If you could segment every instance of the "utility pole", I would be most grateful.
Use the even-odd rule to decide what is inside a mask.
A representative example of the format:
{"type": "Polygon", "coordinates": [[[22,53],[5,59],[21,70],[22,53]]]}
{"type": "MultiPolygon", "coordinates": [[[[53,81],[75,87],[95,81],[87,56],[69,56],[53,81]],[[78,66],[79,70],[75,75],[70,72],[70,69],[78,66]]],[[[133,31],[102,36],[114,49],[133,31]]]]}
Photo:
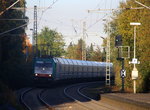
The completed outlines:
{"type": "Polygon", "coordinates": [[[86,22],[84,20],[83,25],[83,30],[82,43],[82,60],[86,60],[86,33],[85,35],[86,31],[86,22]],[[85,40],[85,44],[84,46],[84,42],[85,40]]]}
{"type": "MultiPolygon", "coordinates": [[[[109,26],[109,21],[105,19],[103,20],[106,21],[108,25],[108,29],[107,27],[108,31],[107,43],[106,50],[106,73],[105,84],[106,86],[110,86],[111,82],[110,84],[111,79],[110,76],[110,26],[109,28],[110,24],[109,26]]],[[[89,14],[91,12],[102,11],[98,9],[99,10],[88,10],[89,14]]],[[[109,10],[107,11],[111,11],[113,10],[109,10]]]]}
{"type": "Polygon", "coordinates": [[[110,29],[109,24],[107,21],[108,27],[108,35],[107,40],[106,53],[106,86],[110,86],[110,29]]]}
{"type": "MultiPolygon", "coordinates": [[[[37,6],[34,6],[34,23],[33,23],[33,46],[35,46],[36,50],[35,50],[35,55],[33,56],[38,57],[38,45],[37,45],[37,6]]],[[[34,48],[34,47],[33,47],[34,48]]],[[[34,50],[34,49],[33,50],[34,50]]]]}
{"type": "Polygon", "coordinates": [[[134,26],[134,58],[133,58],[131,63],[130,61],[129,64],[132,63],[134,66],[132,72],[133,85],[134,95],[136,92],[136,80],[138,77],[138,71],[136,67],[137,66],[135,65],[140,63],[136,57],[136,26],[141,25],[141,23],[133,22],[129,24],[134,26]]]}

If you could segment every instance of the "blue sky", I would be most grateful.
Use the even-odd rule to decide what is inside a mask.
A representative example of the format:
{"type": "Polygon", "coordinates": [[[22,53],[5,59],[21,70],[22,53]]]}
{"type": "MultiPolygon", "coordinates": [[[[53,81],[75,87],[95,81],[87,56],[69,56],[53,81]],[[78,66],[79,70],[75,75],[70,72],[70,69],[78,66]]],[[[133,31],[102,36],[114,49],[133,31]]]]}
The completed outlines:
{"type": "MultiPolygon", "coordinates": [[[[99,36],[103,36],[104,37],[108,36],[104,33],[103,29],[103,25],[104,23],[102,19],[102,18],[107,19],[111,14],[110,12],[102,11],[104,12],[94,13],[88,13],[87,10],[100,9],[117,8],[119,4],[120,1],[126,2],[124,1],[126,0],[57,0],[57,1],[52,7],[44,12],[43,15],[42,14],[42,13],[44,10],[42,7],[46,8],[50,6],[55,0],[26,0],[27,4],[27,8],[33,8],[36,4],[38,8],[42,8],[40,9],[38,9],[38,31],[39,33],[41,29],[46,26],[50,28],[51,29],[56,29],[56,30],[64,35],[64,38],[67,45],[71,42],[76,43],[78,39],[82,37],[82,33],[83,27],[82,25],[84,20],[86,23],[86,28],[88,28],[86,32],[88,36],[86,40],[86,41],[88,45],[91,43],[95,44],[96,45],[100,45],[102,42],[102,38],[101,40],[99,36]],[[42,15],[42,19],[40,21],[41,16],[42,15]]],[[[26,15],[31,19],[28,28],[27,33],[31,35],[30,28],[33,28],[33,9],[30,9],[29,11],[28,9],[26,15]]]]}

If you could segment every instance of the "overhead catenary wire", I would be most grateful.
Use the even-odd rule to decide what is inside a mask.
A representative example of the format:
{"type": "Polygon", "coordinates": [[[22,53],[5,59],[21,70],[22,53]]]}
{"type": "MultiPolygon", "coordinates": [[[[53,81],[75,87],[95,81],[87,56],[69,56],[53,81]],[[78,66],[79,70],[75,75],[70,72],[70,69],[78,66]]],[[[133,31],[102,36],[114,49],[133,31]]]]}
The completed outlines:
{"type": "MultiPolygon", "coordinates": [[[[44,13],[45,15],[43,15],[43,17],[42,17],[40,22],[42,22],[40,24],[39,27],[41,27],[44,26],[45,24],[52,27],[53,28],[54,27],[55,28],[56,27],[55,25],[53,25],[55,23],[51,21],[51,22],[48,22],[47,24],[46,23],[43,23],[43,19],[47,19],[47,17],[45,16],[47,13],[44,13]],[[48,23],[49,23],[49,24],[48,23]],[[51,24],[50,23],[51,23],[51,24]],[[53,24],[52,23],[53,23],[53,24]],[[49,24],[50,24],[50,25],[49,24]],[[54,26],[55,26],[55,27],[54,26]]],[[[78,26],[78,24],[75,24],[75,26],[74,27],[75,27],[75,29],[74,28],[72,28],[72,26],[69,27],[72,28],[75,31],[76,30],[77,32],[80,33],[81,30],[79,30],[81,28],[78,26]]],[[[94,18],[93,21],[91,23],[87,22],[87,26],[91,26],[92,24],[94,24],[95,21],[94,20],[95,20],[95,17],[94,17],[95,15],[93,17],[94,18]]],[[[59,28],[61,28],[62,27],[62,25],[59,23],[61,25],[57,26],[59,31],[59,28]]],[[[105,5],[105,0],[103,0],[104,3],[103,3],[104,5],[101,6],[104,6],[105,5]]],[[[65,27],[63,26],[64,27],[63,29],[61,29],[61,31],[64,29],[66,31],[67,29],[66,30],[64,28],[66,28],[66,26],[65,27]]],[[[100,19],[97,17],[96,21],[98,21],[100,19]]],[[[41,13],[39,13],[39,17],[41,16],[41,13]]],[[[86,18],[86,20],[89,20],[89,17],[88,18],[86,18]]],[[[51,0],[51,4],[53,2],[53,0],[51,0]]],[[[67,24],[67,23],[63,22],[64,24],[67,24]]],[[[109,7],[106,4],[107,8],[109,7]]],[[[90,31],[92,31],[92,29],[94,29],[94,28],[91,29],[90,31]]],[[[43,9],[43,13],[45,9],[43,9]]],[[[107,0],[107,3],[108,3],[108,0],[107,0]]],[[[47,22],[46,20],[44,22],[47,22]]],[[[41,4],[40,6],[42,6],[41,4]]],[[[42,12],[42,10],[40,12],[42,12]]],[[[101,17],[100,15],[99,17],[101,17]]],[[[94,27],[94,25],[92,27],[94,27]]],[[[97,29],[99,29],[98,27],[97,29]]],[[[96,31],[95,29],[94,31],[96,31]]],[[[39,6],[39,5],[36,5],[39,6]]],[[[57,25],[58,23],[56,24],[57,25]]],[[[33,1],[33,0],[32,0],[33,1]]],[[[39,0],[38,1],[39,1],[39,0]]],[[[46,1],[46,0],[45,0],[46,1]]],[[[42,1],[41,1],[42,2],[42,1]]],[[[48,10],[49,11],[49,10],[48,10]]],[[[57,11],[57,10],[56,10],[57,11]]],[[[50,19],[51,20],[51,19],[50,19]]],[[[56,19],[55,19],[56,20],[56,19]]],[[[97,25],[96,25],[97,26],[97,25]]]]}
{"type": "Polygon", "coordinates": [[[28,23],[26,23],[24,24],[19,26],[9,30],[5,31],[1,33],[0,32],[0,37],[1,36],[0,38],[2,38],[6,36],[2,36],[1,35],[2,35],[15,30],[23,27],[27,26],[28,23]]]}
{"type": "Polygon", "coordinates": [[[48,9],[52,8],[52,7],[58,0],[53,1],[55,0],[52,1],[54,2],[43,11],[42,12],[38,25],[38,27],[41,21],[42,17],[44,14],[48,9]]]}
{"type": "Polygon", "coordinates": [[[32,19],[0,19],[0,21],[16,21],[29,20],[34,20],[32,19]]]}
{"type": "MultiPolygon", "coordinates": [[[[90,16],[90,23],[86,30],[90,29],[92,27],[98,23],[100,21],[102,21],[100,20],[106,16],[106,14],[101,18],[96,20],[96,22],[92,23],[92,17],[88,14],[89,15],[85,16],[82,20],[79,21],[86,21],[89,17],[90,16]]],[[[99,4],[95,7],[97,8],[97,7],[100,8],[101,7],[100,4],[102,2],[98,3],[99,4]],[[98,6],[99,6],[100,7],[98,7],[98,6]]],[[[74,30],[74,31],[78,30],[73,26],[72,26],[74,30]]],[[[81,33],[82,32],[78,33],[81,34],[81,33]]],[[[104,1],[105,1],[106,0],[104,0],[104,1]]],[[[106,5],[106,4],[105,3],[105,5],[106,5]]],[[[99,17],[99,16],[98,15],[98,17],[99,17]]],[[[76,33],[77,32],[75,32],[75,33],[76,33]]]]}
{"type": "MultiPolygon", "coordinates": [[[[24,7],[14,7],[11,9],[21,10],[25,10],[23,9],[28,10],[34,10],[34,7],[22,8],[24,7]]],[[[37,7],[38,11],[39,10],[47,9],[47,7],[37,7]]]]}
{"type": "Polygon", "coordinates": [[[108,15],[107,14],[105,15],[101,18],[99,19],[94,23],[90,25],[87,29],[87,30],[94,26],[96,24],[100,21],[104,19],[102,18],[104,18],[108,15]]]}
{"type": "MultiPolygon", "coordinates": [[[[89,27],[92,25],[94,26],[91,21],[92,21],[92,17],[91,17],[88,13],[87,16],[86,16],[79,21],[86,21],[89,17],[90,16],[90,20],[91,18],[90,23],[91,25],[89,27]]],[[[77,29],[73,26],[72,26],[74,31],[75,31],[76,34],[77,29]]],[[[97,8],[100,4],[102,2],[98,3],[99,4],[95,7],[97,8]]],[[[98,21],[98,20],[97,19],[97,21],[98,21]]],[[[95,24],[96,24],[96,23],[95,22],[95,24]]],[[[81,35],[81,32],[80,33],[81,35]]]]}
{"type": "MultiPolygon", "coordinates": [[[[5,31],[1,33],[0,34],[0,35],[1,37],[0,38],[6,37],[4,36],[1,36],[1,35],[5,34],[20,28],[27,26],[28,23],[26,23],[24,24],[9,30],[5,31]]],[[[3,13],[11,8],[19,2],[21,0],[18,0],[15,2],[7,8],[1,12],[0,13],[1,16],[3,13]]],[[[29,20],[27,19],[0,19],[1,20],[29,20]]]]}
{"type": "Polygon", "coordinates": [[[150,9],[150,7],[147,6],[135,0],[136,3],[148,9],[150,9]]]}
{"type": "Polygon", "coordinates": [[[21,0],[18,0],[15,2],[3,11],[1,12],[0,13],[1,16],[3,13],[11,8],[21,0]]]}

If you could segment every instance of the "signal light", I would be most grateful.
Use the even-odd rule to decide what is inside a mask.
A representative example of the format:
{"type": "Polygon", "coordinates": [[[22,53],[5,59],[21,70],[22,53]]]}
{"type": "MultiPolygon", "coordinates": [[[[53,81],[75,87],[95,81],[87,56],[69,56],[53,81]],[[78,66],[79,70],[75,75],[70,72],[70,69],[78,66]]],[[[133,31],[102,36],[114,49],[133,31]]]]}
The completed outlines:
{"type": "Polygon", "coordinates": [[[121,35],[117,35],[115,38],[115,47],[122,46],[122,36],[121,35]]]}

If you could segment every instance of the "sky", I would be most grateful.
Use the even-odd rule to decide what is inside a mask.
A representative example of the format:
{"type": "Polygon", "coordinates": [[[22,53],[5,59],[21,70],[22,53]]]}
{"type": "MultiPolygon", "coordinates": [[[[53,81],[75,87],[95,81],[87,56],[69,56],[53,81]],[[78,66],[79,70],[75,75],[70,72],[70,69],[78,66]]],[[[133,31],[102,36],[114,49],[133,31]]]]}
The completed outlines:
{"type": "Polygon", "coordinates": [[[29,18],[29,23],[28,27],[26,31],[30,38],[31,39],[32,35],[32,31],[29,29],[33,29],[33,9],[34,5],[36,5],[38,9],[38,34],[45,26],[51,29],[53,29],[60,33],[64,36],[64,41],[65,39],[66,47],[71,42],[75,44],[77,43],[78,39],[82,38],[83,34],[83,29],[84,27],[86,29],[85,34],[85,41],[87,45],[94,44],[95,46],[99,46],[102,44],[102,40],[103,40],[100,36],[105,37],[103,38],[107,37],[107,34],[105,34],[104,29],[104,24],[107,23],[103,20],[105,19],[109,20],[109,16],[110,17],[112,12],[110,11],[94,11],[92,10],[103,9],[114,9],[118,7],[119,6],[119,2],[125,2],[125,0],[26,0],[27,4],[27,10],[26,14],[29,18]],[[84,21],[86,24],[83,28],[83,23],[84,21]],[[88,10],[90,10],[90,13],[88,13],[88,10]]]}

